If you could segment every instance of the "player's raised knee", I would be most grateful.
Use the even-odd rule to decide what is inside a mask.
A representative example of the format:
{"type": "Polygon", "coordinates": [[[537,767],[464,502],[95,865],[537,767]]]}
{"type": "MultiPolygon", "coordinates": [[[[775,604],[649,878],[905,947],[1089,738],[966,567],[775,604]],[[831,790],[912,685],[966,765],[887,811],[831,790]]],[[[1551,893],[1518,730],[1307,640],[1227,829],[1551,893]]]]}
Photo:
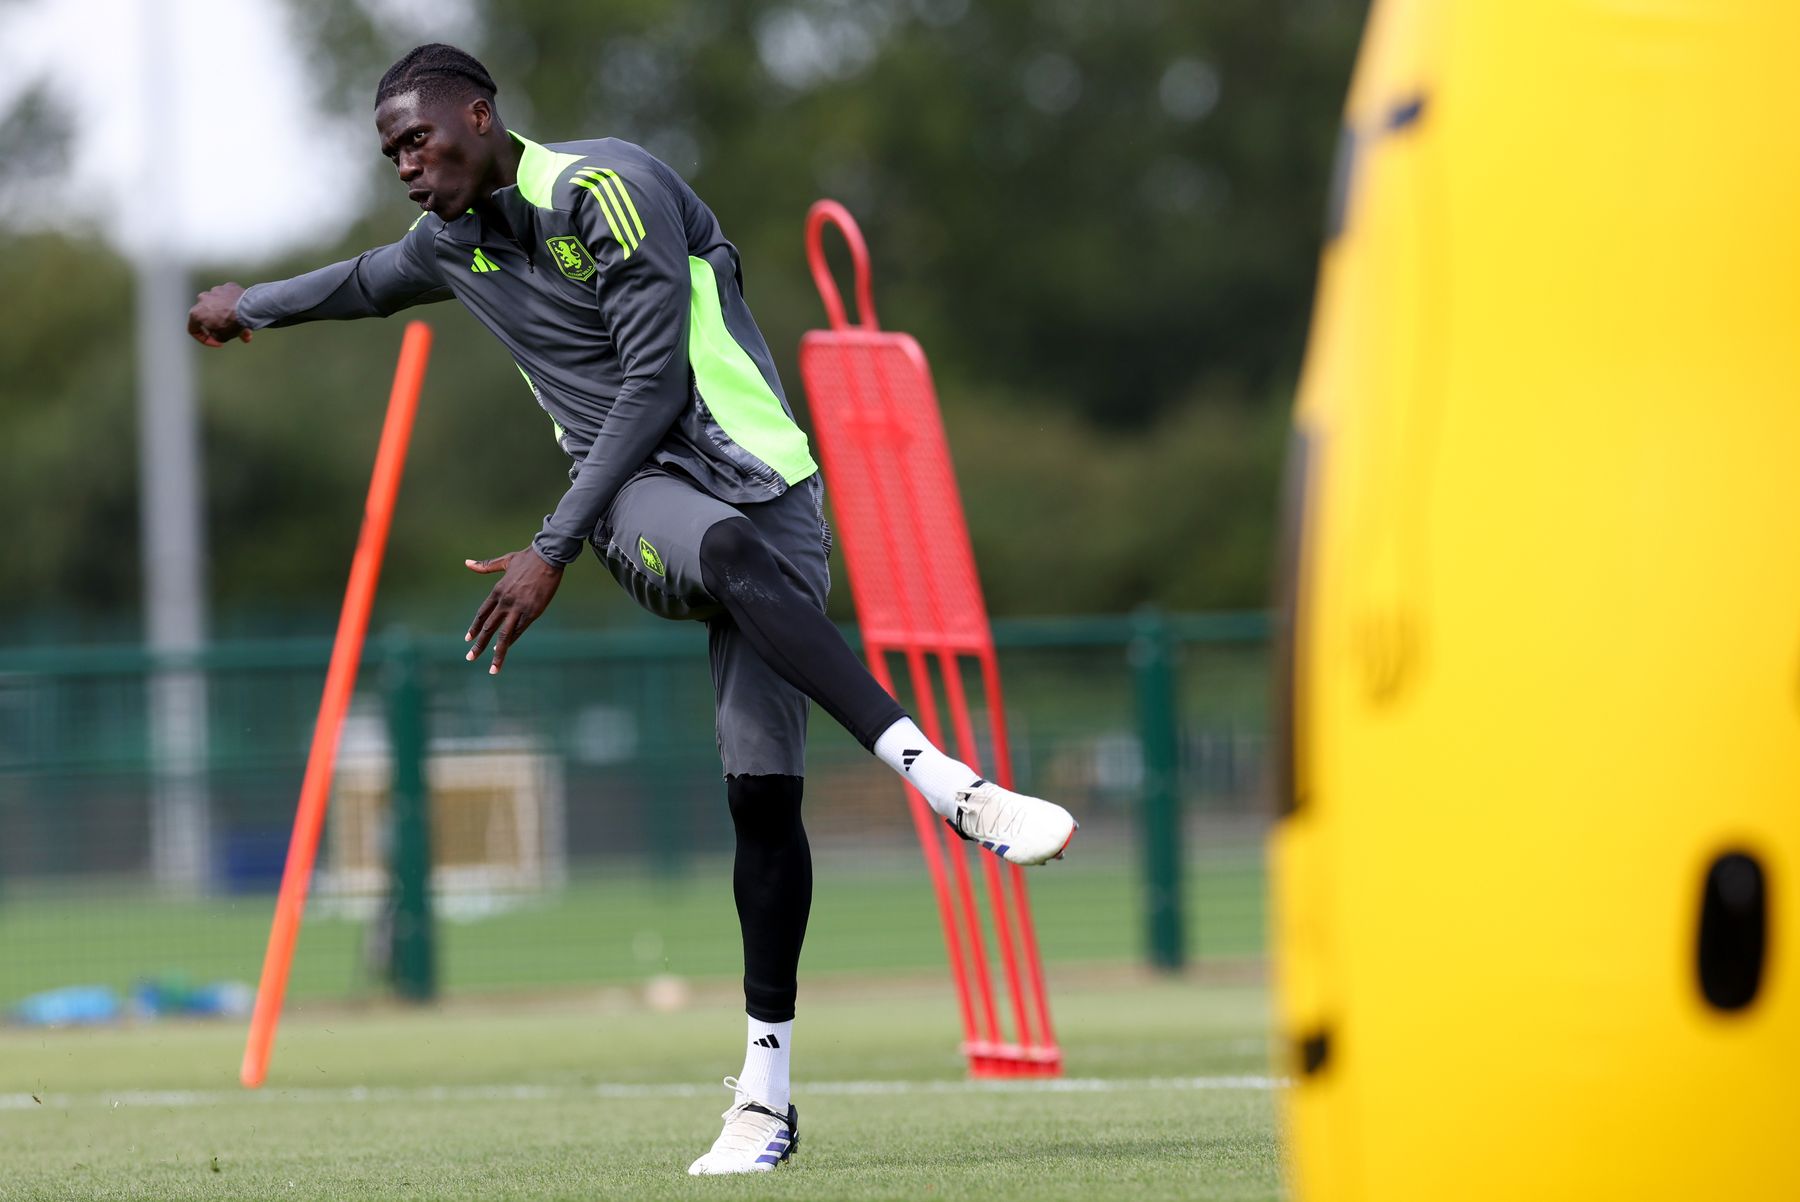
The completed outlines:
{"type": "Polygon", "coordinates": [[[756,578],[760,570],[773,566],[773,558],[765,540],[747,518],[733,517],[718,522],[709,527],[702,538],[699,555],[703,581],[710,592],[722,598],[741,589],[756,578]]]}

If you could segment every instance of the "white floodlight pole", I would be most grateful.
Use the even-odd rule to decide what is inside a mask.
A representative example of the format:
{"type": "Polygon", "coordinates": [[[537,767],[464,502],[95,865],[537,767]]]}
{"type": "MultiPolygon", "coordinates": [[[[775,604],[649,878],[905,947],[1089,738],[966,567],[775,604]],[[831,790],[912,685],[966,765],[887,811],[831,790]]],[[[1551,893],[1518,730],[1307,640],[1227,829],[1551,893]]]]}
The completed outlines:
{"type": "Polygon", "coordinates": [[[139,177],[139,217],[144,223],[134,238],[140,504],[145,639],[158,662],[147,683],[151,763],[150,868],[159,887],[182,894],[203,891],[211,874],[211,830],[207,764],[207,683],[204,673],[179,662],[204,646],[208,630],[204,488],[193,365],[194,346],[184,332],[189,286],[178,242],[181,120],[175,103],[178,3],[150,0],[139,5],[145,151],[159,156],[139,177]]]}

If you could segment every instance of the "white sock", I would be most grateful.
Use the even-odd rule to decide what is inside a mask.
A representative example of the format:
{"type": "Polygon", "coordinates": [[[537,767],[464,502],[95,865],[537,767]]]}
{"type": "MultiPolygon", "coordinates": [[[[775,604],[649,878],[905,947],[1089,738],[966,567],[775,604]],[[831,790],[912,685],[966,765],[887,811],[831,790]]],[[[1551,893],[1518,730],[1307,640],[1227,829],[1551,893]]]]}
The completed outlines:
{"type": "Polygon", "coordinates": [[[873,749],[876,756],[920,791],[934,812],[941,817],[954,820],[956,811],[954,792],[967,789],[981,777],[965,764],[944,754],[932,745],[910,718],[900,718],[878,738],[873,749]]]}
{"type": "Polygon", "coordinates": [[[766,1023],[749,1016],[746,1056],[743,1069],[737,1078],[740,1093],[785,1118],[790,1102],[789,1056],[794,1022],[766,1023]]]}

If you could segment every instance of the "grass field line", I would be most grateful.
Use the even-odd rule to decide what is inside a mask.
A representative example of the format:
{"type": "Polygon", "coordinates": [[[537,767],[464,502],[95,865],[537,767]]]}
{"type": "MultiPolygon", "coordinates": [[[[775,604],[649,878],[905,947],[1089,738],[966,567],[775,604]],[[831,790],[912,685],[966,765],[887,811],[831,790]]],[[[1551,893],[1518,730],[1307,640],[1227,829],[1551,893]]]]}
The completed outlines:
{"type": "MultiPolygon", "coordinates": [[[[0,1111],[45,1107],[60,1109],[133,1106],[173,1108],[209,1107],[249,1102],[289,1102],[333,1104],[446,1102],[537,1101],[594,1098],[625,1100],[692,1098],[719,1094],[718,1084],[665,1083],[655,1084],[599,1083],[588,1085],[505,1084],[413,1087],[279,1088],[263,1090],[170,1090],[85,1093],[0,1094],[0,1111]]],[[[955,1094],[1111,1093],[1214,1090],[1266,1091],[1286,1086],[1286,1078],[1254,1075],[1218,1075],[1187,1077],[1022,1079],[1018,1080],[856,1080],[815,1082],[801,1086],[797,1093],[814,1096],[853,1096],[955,1094]]]]}

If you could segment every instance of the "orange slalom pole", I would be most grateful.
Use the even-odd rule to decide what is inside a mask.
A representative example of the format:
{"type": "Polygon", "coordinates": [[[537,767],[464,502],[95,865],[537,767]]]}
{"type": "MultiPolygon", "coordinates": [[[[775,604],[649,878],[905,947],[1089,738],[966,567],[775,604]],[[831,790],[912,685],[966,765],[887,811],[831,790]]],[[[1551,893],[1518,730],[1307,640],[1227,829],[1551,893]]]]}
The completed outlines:
{"type": "Polygon", "coordinates": [[[328,801],[341,729],[353,693],[431,343],[431,327],[418,320],[407,324],[374,466],[363,521],[349,579],[305,773],[240,1074],[245,1087],[260,1087],[267,1071],[328,801]]]}

